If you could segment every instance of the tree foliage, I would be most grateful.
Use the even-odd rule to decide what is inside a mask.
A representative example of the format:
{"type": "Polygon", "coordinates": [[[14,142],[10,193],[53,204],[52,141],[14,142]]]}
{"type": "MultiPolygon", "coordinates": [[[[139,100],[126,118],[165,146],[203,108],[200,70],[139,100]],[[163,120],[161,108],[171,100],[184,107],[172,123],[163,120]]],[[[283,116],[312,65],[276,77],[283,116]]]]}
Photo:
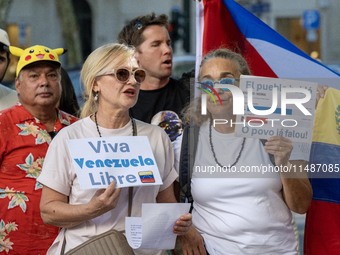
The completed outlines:
{"type": "Polygon", "coordinates": [[[3,30],[6,26],[7,14],[8,16],[9,9],[11,5],[12,1],[10,0],[0,0],[0,28],[3,28],[3,30]]]}
{"type": "Polygon", "coordinates": [[[57,8],[58,14],[61,24],[64,41],[67,49],[67,54],[68,58],[67,64],[69,68],[79,66],[82,62],[82,53],[81,48],[79,31],[77,23],[74,9],[72,3],[72,1],[68,0],[54,0],[57,8]]]}

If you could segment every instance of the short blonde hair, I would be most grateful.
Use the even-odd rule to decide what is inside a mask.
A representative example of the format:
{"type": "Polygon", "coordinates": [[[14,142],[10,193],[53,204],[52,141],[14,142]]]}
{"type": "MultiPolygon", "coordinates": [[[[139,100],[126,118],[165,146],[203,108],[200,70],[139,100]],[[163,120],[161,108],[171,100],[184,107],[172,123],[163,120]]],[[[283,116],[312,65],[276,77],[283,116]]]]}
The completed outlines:
{"type": "Polygon", "coordinates": [[[87,117],[97,111],[98,107],[98,103],[94,99],[95,94],[93,90],[93,87],[96,80],[96,77],[110,72],[114,69],[128,62],[132,58],[134,57],[135,52],[134,48],[121,44],[115,43],[111,43],[102,46],[93,51],[87,58],[83,65],[80,75],[81,80],[84,87],[84,94],[85,102],[80,115],[81,118],[87,117]]]}

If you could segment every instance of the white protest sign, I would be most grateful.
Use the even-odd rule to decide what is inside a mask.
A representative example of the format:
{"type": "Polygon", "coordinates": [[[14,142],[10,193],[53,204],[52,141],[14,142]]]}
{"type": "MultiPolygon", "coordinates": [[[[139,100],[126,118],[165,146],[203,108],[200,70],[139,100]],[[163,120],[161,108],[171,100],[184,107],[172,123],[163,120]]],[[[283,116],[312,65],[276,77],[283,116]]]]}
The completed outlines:
{"type": "Polygon", "coordinates": [[[151,185],[162,185],[162,180],[147,136],[113,136],[111,137],[89,138],[69,140],[68,145],[77,176],[82,189],[91,189],[106,188],[114,180],[118,187],[140,186],[151,185]]]}
{"type": "Polygon", "coordinates": [[[316,92],[317,84],[312,82],[297,80],[261,77],[242,75],[240,81],[240,88],[245,96],[244,105],[244,115],[237,115],[235,129],[236,136],[257,138],[262,139],[266,139],[272,136],[284,136],[295,142],[310,143],[312,138],[312,130],[314,119],[316,92]]]}

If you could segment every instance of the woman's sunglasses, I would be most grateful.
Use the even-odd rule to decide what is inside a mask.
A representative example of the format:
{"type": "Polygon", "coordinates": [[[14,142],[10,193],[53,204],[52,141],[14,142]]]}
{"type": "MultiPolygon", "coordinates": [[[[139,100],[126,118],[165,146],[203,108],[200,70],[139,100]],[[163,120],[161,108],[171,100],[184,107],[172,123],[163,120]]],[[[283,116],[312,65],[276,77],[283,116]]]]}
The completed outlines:
{"type": "Polygon", "coordinates": [[[104,75],[100,75],[97,77],[109,75],[111,76],[115,76],[117,80],[124,83],[128,81],[131,75],[133,75],[134,79],[139,83],[141,83],[145,80],[146,74],[145,70],[141,69],[137,69],[131,72],[131,71],[125,68],[117,68],[119,69],[114,69],[112,73],[102,74],[104,75]]]}

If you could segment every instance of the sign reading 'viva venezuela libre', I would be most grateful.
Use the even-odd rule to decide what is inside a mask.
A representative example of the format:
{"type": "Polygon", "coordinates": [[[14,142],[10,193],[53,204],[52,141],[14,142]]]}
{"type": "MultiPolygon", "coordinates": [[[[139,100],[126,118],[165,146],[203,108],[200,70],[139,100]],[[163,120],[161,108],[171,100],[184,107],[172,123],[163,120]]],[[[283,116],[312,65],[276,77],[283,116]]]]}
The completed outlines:
{"type": "Polygon", "coordinates": [[[147,185],[160,185],[162,182],[156,162],[149,142],[146,136],[117,136],[115,137],[106,137],[94,138],[74,139],[69,141],[68,144],[74,167],[77,175],[79,179],[79,183],[82,189],[105,188],[114,180],[118,187],[138,186],[147,185]]]}

